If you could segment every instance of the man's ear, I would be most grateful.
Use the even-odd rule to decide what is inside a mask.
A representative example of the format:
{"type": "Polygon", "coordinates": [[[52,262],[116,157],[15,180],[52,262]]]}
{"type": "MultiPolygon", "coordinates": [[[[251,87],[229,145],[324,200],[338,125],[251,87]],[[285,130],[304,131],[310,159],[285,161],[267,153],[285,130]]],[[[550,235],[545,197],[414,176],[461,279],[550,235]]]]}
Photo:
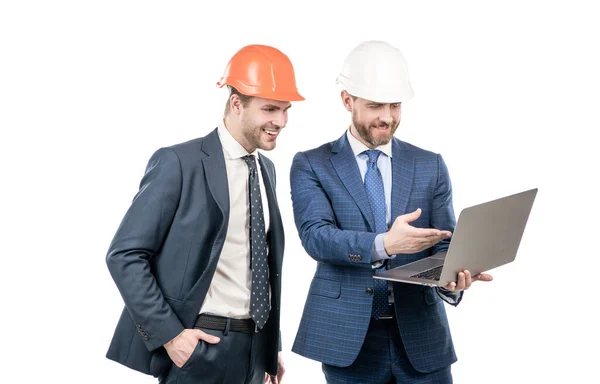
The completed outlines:
{"type": "Polygon", "coordinates": [[[238,115],[240,114],[243,107],[242,102],[238,94],[232,94],[229,99],[230,103],[230,108],[234,113],[238,115]]]}
{"type": "Polygon", "coordinates": [[[347,111],[352,112],[353,108],[353,103],[354,101],[352,97],[347,91],[343,90],[342,92],[341,90],[341,96],[342,102],[347,111]]]}

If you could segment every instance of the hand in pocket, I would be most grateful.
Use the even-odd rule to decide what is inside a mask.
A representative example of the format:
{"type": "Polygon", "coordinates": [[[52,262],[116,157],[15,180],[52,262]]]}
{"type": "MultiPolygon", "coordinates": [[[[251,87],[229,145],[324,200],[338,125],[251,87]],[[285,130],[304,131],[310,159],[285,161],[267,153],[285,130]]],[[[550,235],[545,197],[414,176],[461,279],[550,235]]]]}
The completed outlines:
{"type": "Polygon", "coordinates": [[[211,344],[216,344],[220,342],[219,338],[206,333],[197,329],[186,329],[180,333],[180,334],[170,341],[165,344],[164,346],[170,358],[177,367],[181,368],[189,359],[197,345],[201,340],[211,344]]]}

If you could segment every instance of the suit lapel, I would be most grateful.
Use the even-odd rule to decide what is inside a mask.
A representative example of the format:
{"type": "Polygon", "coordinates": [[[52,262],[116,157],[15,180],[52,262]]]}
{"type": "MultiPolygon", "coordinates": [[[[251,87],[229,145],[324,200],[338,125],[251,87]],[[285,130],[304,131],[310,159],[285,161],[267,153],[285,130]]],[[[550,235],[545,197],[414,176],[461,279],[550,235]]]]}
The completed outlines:
{"type": "Polygon", "coordinates": [[[262,156],[259,152],[259,160],[262,178],[265,188],[268,204],[269,205],[270,227],[269,233],[267,233],[272,250],[276,250],[275,252],[271,252],[268,254],[276,256],[274,259],[275,264],[272,267],[276,270],[280,270],[280,263],[282,254],[278,251],[279,247],[279,241],[283,235],[283,226],[275,192],[274,183],[271,179],[269,170],[268,170],[266,165],[262,158],[262,156]]]}
{"type": "Polygon", "coordinates": [[[391,219],[392,223],[399,216],[405,214],[413,182],[414,174],[414,159],[407,150],[405,144],[393,137],[392,146],[392,170],[391,219]]]}
{"type": "Polygon", "coordinates": [[[203,142],[202,149],[208,156],[202,159],[202,162],[209,189],[213,197],[225,218],[229,218],[229,196],[227,174],[224,156],[221,143],[218,137],[216,129],[206,136],[203,142]]]}
{"type": "MultiPolygon", "coordinates": [[[[268,201],[269,207],[269,211],[275,213],[277,217],[281,217],[280,216],[278,205],[276,201],[274,184],[271,179],[268,171],[262,157],[263,155],[259,153],[259,161],[261,169],[261,174],[264,183],[268,201]]],[[[269,217],[273,216],[271,213],[269,217]]]]}
{"type": "Polygon", "coordinates": [[[346,132],[344,135],[334,143],[332,150],[334,154],[331,158],[331,162],[339,177],[367,221],[371,231],[375,231],[375,223],[373,214],[371,208],[354,154],[346,137],[346,132]]]}
{"type": "Polygon", "coordinates": [[[181,319],[183,324],[187,327],[193,327],[196,317],[210,285],[220,255],[227,231],[229,219],[229,194],[227,176],[224,156],[221,143],[218,136],[217,129],[215,129],[204,138],[202,142],[202,150],[207,156],[201,160],[209,191],[223,215],[221,227],[214,242],[208,246],[212,247],[211,250],[207,268],[203,276],[211,276],[211,278],[199,278],[183,300],[190,305],[190,310],[185,312],[186,317],[181,319]]]}

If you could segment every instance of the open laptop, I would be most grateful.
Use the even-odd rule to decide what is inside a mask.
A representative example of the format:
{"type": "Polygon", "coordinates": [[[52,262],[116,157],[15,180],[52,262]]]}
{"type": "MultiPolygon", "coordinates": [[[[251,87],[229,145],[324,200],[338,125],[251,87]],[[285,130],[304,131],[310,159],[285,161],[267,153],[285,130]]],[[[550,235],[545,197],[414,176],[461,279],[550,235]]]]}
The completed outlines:
{"type": "Polygon", "coordinates": [[[386,280],[432,286],[444,286],[453,281],[457,281],[457,275],[459,271],[469,270],[472,276],[514,261],[538,188],[529,190],[463,209],[460,214],[447,251],[398,267],[378,273],[372,277],[386,280]]]}

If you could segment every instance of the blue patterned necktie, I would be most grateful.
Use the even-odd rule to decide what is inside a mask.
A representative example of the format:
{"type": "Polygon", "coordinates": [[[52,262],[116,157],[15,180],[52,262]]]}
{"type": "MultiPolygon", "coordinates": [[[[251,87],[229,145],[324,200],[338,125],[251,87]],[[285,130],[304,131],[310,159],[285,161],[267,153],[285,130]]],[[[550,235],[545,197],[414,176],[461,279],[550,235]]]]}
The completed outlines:
{"type": "MultiPolygon", "coordinates": [[[[377,166],[378,157],[382,152],[378,150],[368,150],[364,152],[369,156],[367,169],[364,182],[365,187],[375,219],[375,228],[377,233],[383,233],[387,231],[386,212],[385,197],[383,180],[380,172],[377,166]]],[[[388,298],[387,281],[379,279],[373,279],[374,283],[374,294],[372,312],[372,317],[375,319],[379,318],[386,310],[388,305],[388,298]]]]}
{"type": "Polygon", "coordinates": [[[250,213],[250,239],[251,261],[252,276],[250,313],[252,318],[259,329],[262,329],[268,318],[270,305],[269,296],[269,285],[268,264],[266,248],[267,247],[265,229],[264,215],[257,168],[255,158],[252,154],[243,157],[248,166],[249,172],[249,191],[250,213]]]}

